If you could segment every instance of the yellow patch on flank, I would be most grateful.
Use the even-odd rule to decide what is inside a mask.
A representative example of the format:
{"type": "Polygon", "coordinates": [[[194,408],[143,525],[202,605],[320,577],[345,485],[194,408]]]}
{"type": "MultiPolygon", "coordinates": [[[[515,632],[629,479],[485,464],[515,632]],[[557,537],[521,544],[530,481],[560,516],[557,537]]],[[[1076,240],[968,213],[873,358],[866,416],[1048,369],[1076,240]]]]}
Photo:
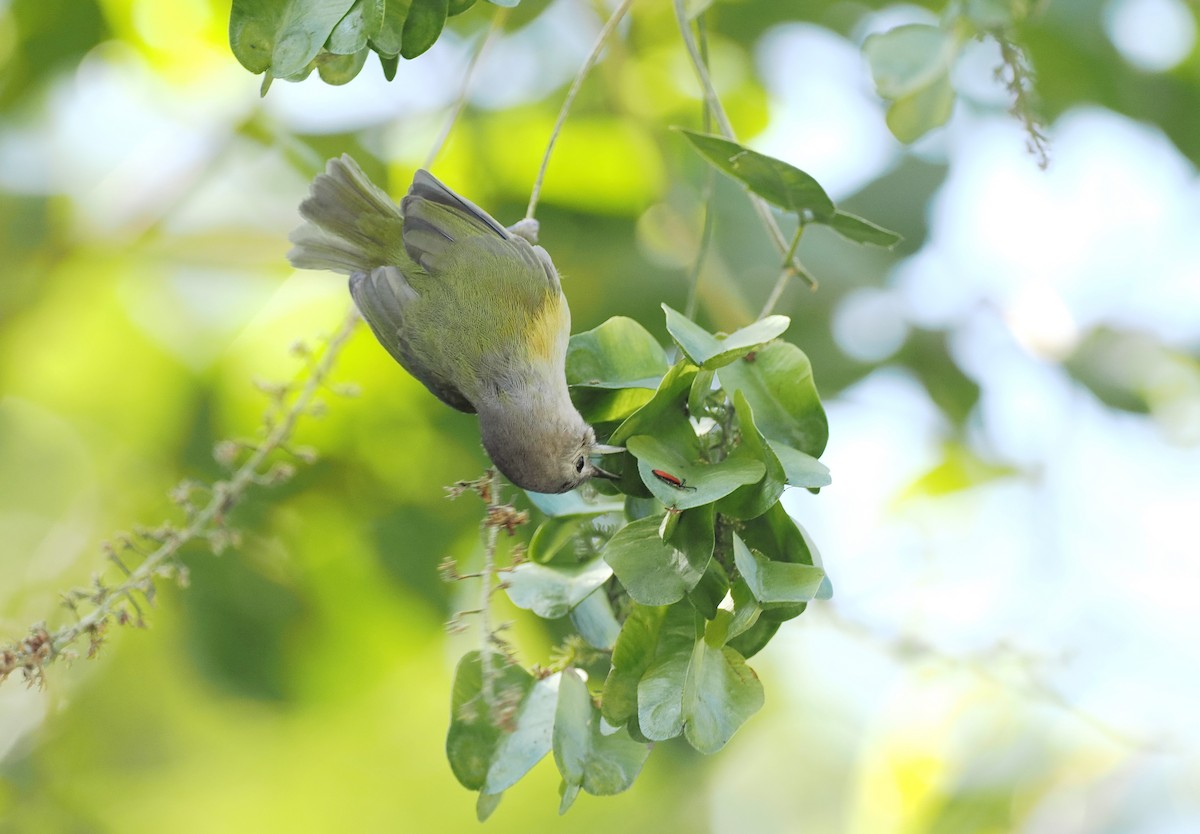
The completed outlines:
{"type": "Polygon", "coordinates": [[[530,324],[529,345],[530,357],[546,361],[554,357],[566,319],[567,307],[561,294],[547,295],[547,300],[536,313],[530,324]]]}

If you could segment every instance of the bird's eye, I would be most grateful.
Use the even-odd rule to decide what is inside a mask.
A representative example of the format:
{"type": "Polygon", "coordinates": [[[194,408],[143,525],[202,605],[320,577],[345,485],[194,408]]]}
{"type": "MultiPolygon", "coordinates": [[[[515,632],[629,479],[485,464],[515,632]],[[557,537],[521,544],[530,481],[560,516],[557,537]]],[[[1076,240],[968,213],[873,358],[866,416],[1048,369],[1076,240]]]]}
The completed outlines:
{"type": "Polygon", "coordinates": [[[584,467],[585,463],[585,457],[581,455],[577,458],[575,462],[575,466],[577,473],[581,473],[584,467]]]}

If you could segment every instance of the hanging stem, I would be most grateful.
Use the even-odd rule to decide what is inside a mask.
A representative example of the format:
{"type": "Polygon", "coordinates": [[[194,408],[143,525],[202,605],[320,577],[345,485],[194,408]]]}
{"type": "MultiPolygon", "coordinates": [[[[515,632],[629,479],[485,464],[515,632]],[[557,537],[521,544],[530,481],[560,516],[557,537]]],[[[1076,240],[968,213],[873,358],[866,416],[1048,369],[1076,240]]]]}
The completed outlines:
{"type": "Polygon", "coordinates": [[[612,33],[632,5],[633,0],[622,0],[602,28],[590,53],[575,77],[561,108],[551,134],[536,178],[531,193],[530,200],[525,217],[526,221],[534,219],[542,184],[555,143],[568,115],[574,100],[585,78],[597,61],[599,56],[612,33]]]}
{"type": "MultiPolygon", "coordinates": [[[[732,141],[737,141],[736,135],[720,101],[688,21],[683,0],[674,0],[676,16],[682,38],[701,86],[706,103],[710,109],[722,134],[732,141]]],[[[788,241],[779,227],[768,203],[753,193],[748,193],[751,204],[772,241],[781,254],[789,250],[788,241]]],[[[817,288],[817,281],[793,258],[792,262],[795,273],[813,289],[817,288]]]]}
{"type": "MultiPolygon", "coordinates": [[[[688,281],[689,289],[684,314],[689,319],[694,318],[698,304],[699,285],[702,268],[712,239],[714,220],[713,202],[715,190],[715,171],[711,166],[707,166],[703,195],[704,211],[702,231],[698,250],[690,271],[688,281]]],[[[707,68],[708,60],[708,44],[705,17],[703,13],[696,20],[701,60],[707,68]]],[[[712,114],[706,97],[702,109],[702,123],[706,133],[711,133],[712,114]]]]}
{"type": "Polygon", "coordinates": [[[805,225],[800,222],[783,261],[780,274],[767,299],[762,310],[759,315],[760,319],[770,314],[773,310],[792,276],[798,274],[794,259],[794,255],[805,229],[805,225]]]}
{"type": "Polygon", "coordinates": [[[492,19],[490,27],[481,39],[466,68],[460,92],[444,124],[428,154],[422,167],[429,169],[441,151],[459,117],[464,109],[471,87],[474,74],[484,55],[497,34],[501,31],[510,11],[508,7],[498,7],[492,19]]]}

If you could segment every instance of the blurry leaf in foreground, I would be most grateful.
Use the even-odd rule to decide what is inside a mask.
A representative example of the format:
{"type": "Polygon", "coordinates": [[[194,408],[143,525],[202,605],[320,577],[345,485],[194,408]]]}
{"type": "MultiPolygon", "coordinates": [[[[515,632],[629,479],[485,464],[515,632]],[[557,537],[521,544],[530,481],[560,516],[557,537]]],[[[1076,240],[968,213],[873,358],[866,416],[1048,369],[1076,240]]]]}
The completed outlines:
{"type": "Polygon", "coordinates": [[[888,126],[896,137],[906,143],[912,142],[930,130],[945,123],[952,113],[955,98],[949,77],[961,46],[960,37],[939,27],[923,24],[909,24],[867,37],[863,46],[879,95],[892,102],[887,115],[888,126]]]}
{"type": "Polygon", "coordinates": [[[612,574],[612,569],[601,559],[597,558],[588,563],[572,566],[550,566],[529,562],[522,563],[509,572],[505,581],[508,597],[517,607],[532,611],[540,617],[550,619],[562,617],[602,585],[612,574]]]}
{"type": "Polygon", "coordinates": [[[318,54],[335,27],[351,7],[353,0],[233,0],[230,15],[230,44],[235,56],[244,67],[254,73],[270,72],[274,77],[287,78],[303,71],[318,54]]]}
{"type": "Polygon", "coordinates": [[[459,782],[469,789],[478,790],[483,788],[503,731],[500,725],[507,722],[515,708],[529,692],[534,683],[533,677],[521,667],[510,662],[497,652],[491,655],[490,662],[496,676],[493,687],[495,705],[484,704],[480,655],[478,651],[466,654],[458,664],[452,691],[451,706],[451,722],[447,737],[447,754],[452,770],[459,782]]]}

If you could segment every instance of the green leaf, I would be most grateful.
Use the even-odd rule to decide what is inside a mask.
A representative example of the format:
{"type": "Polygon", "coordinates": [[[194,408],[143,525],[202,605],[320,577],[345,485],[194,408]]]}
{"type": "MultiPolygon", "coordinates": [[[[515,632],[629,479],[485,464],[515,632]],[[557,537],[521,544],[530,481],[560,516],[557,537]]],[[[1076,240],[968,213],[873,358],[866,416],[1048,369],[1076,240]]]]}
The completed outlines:
{"type": "Polygon", "coordinates": [[[592,647],[606,651],[612,650],[621,628],[616,618],[604,588],[599,588],[570,610],[571,621],[579,635],[592,647]]]}
{"type": "Polygon", "coordinates": [[[968,19],[978,28],[985,31],[1002,31],[1008,29],[1027,16],[1030,5],[1028,0],[966,0],[964,11],[968,19]]]}
{"type": "Polygon", "coordinates": [[[719,512],[737,519],[749,519],[761,515],[777,502],[785,487],[786,477],[785,469],[779,459],[755,425],[753,412],[742,391],[738,390],[732,394],[741,438],[740,444],[725,461],[737,458],[758,462],[764,465],[764,474],[761,479],[738,489],[720,501],[717,508],[719,512]]]}
{"type": "MultiPolygon", "coordinates": [[[[740,535],[747,546],[773,561],[821,567],[819,555],[806,534],[787,513],[781,504],[777,504],[761,516],[744,523],[740,535]]],[[[807,603],[764,603],[763,619],[783,622],[804,612],[807,603]]],[[[832,587],[827,576],[819,588],[816,598],[825,599],[832,595],[832,587]]]]}
{"type": "Polygon", "coordinates": [[[317,59],[317,68],[321,79],[326,83],[332,85],[341,85],[347,83],[358,75],[365,63],[369,50],[364,47],[359,53],[345,55],[337,55],[330,52],[322,52],[317,59]]]}
{"type": "MultiPolygon", "coordinates": [[[[691,364],[679,362],[668,370],[652,399],[623,421],[610,436],[608,443],[621,446],[630,437],[640,434],[650,434],[669,444],[681,454],[698,455],[698,442],[686,411],[686,401],[698,368],[691,364]]],[[[651,495],[640,475],[636,459],[627,451],[623,455],[606,458],[606,468],[610,466],[620,476],[619,489],[627,495],[645,497],[651,495]]]]}
{"type": "Polygon", "coordinates": [[[562,803],[558,812],[564,813],[573,801],[580,787],[591,795],[613,795],[626,790],[637,777],[649,753],[649,745],[633,741],[624,730],[608,735],[601,733],[600,716],[583,681],[576,670],[568,668],[562,674],[554,727],[553,748],[556,763],[563,778],[562,803]]]}
{"type": "Polygon", "coordinates": [[[585,564],[574,566],[549,566],[526,561],[509,571],[504,583],[510,600],[519,608],[532,611],[542,618],[551,619],[562,617],[606,582],[613,571],[603,559],[597,558],[585,564]]]}
{"type": "Polygon", "coordinates": [[[679,346],[692,362],[705,370],[714,370],[730,363],[752,352],[781,335],[790,326],[790,320],[787,316],[776,315],[768,316],[724,337],[715,337],[663,303],[668,330],[679,346]]]}
{"type": "Polygon", "coordinates": [[[907,143],[914,142],[926,133],[946,123],[952,115],[955,97],[949,76],[945,75],[927,87],[909,96],[896,100],[889,108],[886,117],[887,125],[898,140],[907,143]]]}
{"type": "Polygon", "coordinates": [[[452,17],[463,13],[471,8],[475,4],[476,0],[450,0],[447,12],[448,16],[452,17]]]}
{"type": "Polygon", "coordinates": [[[560,676],[556,674],[539,680],[533,684],[516,710],[513,729],[501,737],[491,761],[483,787],[484,792],[493,794],[501,792],[514,784],[551,750],[555,708],[560,676]]]}
{"type": "Polygon", "coordinates": [[[683,603],[665,608],[654,637],[653,658],[644,668],[636,688],[637,719],[640,732],[651,740],[666,740],[681,734],[684,722],[682,694],[692,651],[704,627],[704,623],[689,603],[683,603]]]}
{"type": "Polygon", "coordinates": [[[714,548],[714,514],[712,506],[683,512],[669,542],[664,542],[659,533],[662,518],[651,517],[629,523],[608,542],[602,554],[617,576],[622,585],[634,600],[644,605],[663,605],[678,601],[699,582],[706,569],[714,548]]]}
{"type": "Polygon", "coordinates": [[[516,7],[520,2],[520,0],[487,0],[493,5],[510,8],[516,7]]]}
{"type": "Polygon", "coordinates": [[[745,658],[752,657],[764,648],[780,627],[780,621],[762,617],[758,617],[750,627],[735,637],[731,637],[727,645],[737,651],[745,658]]]}
{"type": "Polygon", "coordinates": [[[768,440],[767,444],[774,453],[783,467],[788,485],[805,488],[819,488],[829,485],[832,481],[829,469],[814,457],[777,441],[768,440]]]}
{"type": "Polygon", "coordinates": [[[323,47],[334,28],[351,7],[353,0],[233,0],[230,15],[230,45],[235,56],[244,67],[254,73],[270,72],[273,77],[285,78],[304,72],[323,47]]]}
{"type": "Polygon", "coordinates": [[[477,798],[476,807],[477,820],[484,823],[494,812],[499,805],[504,793],[489,794],[480,792],[477,798]]]}
{"type": "Polygon", "coordinates": [[[622,726],[637,716],[637,688],[640,680],[653,661],[667,608],[642,606],[635,603],[627,616],[613,649],[610,670],[604,686],[601,707],[603,718],[613,726],[622,726]]]}
{"type": "Polygon", "coordinates": [[[699,583],[687,594],[688,599],[702,616],[709,620],[716,616],[718,608],[730,588],[728,575],[718,559],[712,559],[699,583]]]}
{"type": "Polygon", "coordinates": [[[326,49],[332,53],[342,55],[355,54],[367,48],[370,37],[378,33],[383,24],[385,4],[384,0],[354,0],[354,4],[333,29],[326,44],[326,49]]]}
{"type": "Polygon", "coordinates": [[[852,241],[864,244],[870,244],[890,249],[903,239],[900,235],[877,225],[857,216],[838,209],[826,224],[832,229],[842,236],[852,241]]]}
{"type": "Polygon", "coordinates": [[[531,502],[540,512],[550,517],[585,516],[620,511],[624,508],[621,502],[602,496],[586,496],[577,490],[556,494],[547,494],[526,490],[525,493],[531,502]]]}
{"type": "Polygon", "coordinates": [[[566,375],[570,386],[610,389],[635,388],[655,390],[669,366],[665,352],[651,334],[632,318],[613,317],[594,329],[571,336],[566,359],[566,375]]]}
{"type": "Polygon", "coordinates": [[[825,572],[816,566],[771,560],[761,554],[749,549],[740,537],[735,533],[733,538],[735,563],[741,576],[746,582],[755,599],[764,606],[774,603],[793,603],[808,602],[817,596],[825,582],[825,572]]]}
{"type": "Polygon", "coordinates": [[[386,80],[391,81],[395,78],[398,66],[398,56],[386,56],[380,53],[380,64],[386,80]]]}
{"type": "Polygon", "coordinates": [[[539,526],[531,538],[527,553],[530,561],[544,565],[558,561],[575,562],[574,543],[581,530],[587,523],[586,517],[578,516],[568,516],[561,518],[551,518],[539,526]]]}
{"type": "Polygon", "coordinates": [[[696,452],[686,456],[657,438],[645,435],[628,438],[626,445],[628,452],[637,458],[639,473],[644,484],[664,505],[674,510],[684,510],[709,504],[733,492],[743,485],[755,483],[763,478],[766,469],[762,462],[749,457],[732,455],[716,465],[699,462],[696,452]],[[677,487],[654,474],[655,470],[666,473],[682,482],[677,487]]]}
{"type": "Polygon", "coordinates": [[[877,90],[881,97],[893,100],[905,98],[933,86],[947,76],[958,54],[959,42],[954,36],[939,27],[925,24],[908,24],[868,37],[862,47],[868,60],[877,90]]]}
{"type": "Polygon", "coordinates": [[[703,639],[696,639],[694,625],[690,636],[686,628],[662,634],[656,661],[646,672],[638,688],[639,728],[649,738],[656,741],[670,739],[682,732],[695,749],[707,754],[718,751],[745,721],[762,706],[764,698],[761,684],[740,654],[727,646],[714,647],[703,639]]]}
{"type": "Polygon", "coordinates": [[[448,0],[413,0],[402,30],[401,55],[406,59],[414,59],[429,49],[437,40],[445,26],[448,10],[448,0]]]}
{"type": "Polygon", "coordinates": [[[687,404],[688,412],[695,417],[700,417],[706,415],[706,401],[713,390],[713,382],[715,378],[715,371],[702,369],[696,374],[690,389],[687,404]]]}
{"type": "Polygon", "coordinates": [[[719,369],[718,378],[723,388],[731,395],[736,391],[742,391],[753,410],[757,427],[767,438],[793,447],[815,457],[824,450],[828,436],[828,423],[813,380],[810,361],[800,349],[789,343],[777,341],[765,346],[753,355],[719,369]]]}
{"type": "Polygon", "coordinates": [[[396,59],[400,55],[405,22],[409,12],[411,0],[386,0],[383,22],[377,34],[369,38],[371,47],[380,54],[385,74],[389,80],[395,75],[395,62],[382,59],[396,59]],[[389,65],[392,75],[388,75],[389,65]]]}
{"type": "Polygon", "coordinates": [[[835,210],[833,202],[817,181],[807,173],[785,162],[748,149],[723,137],[679,129],[699,153],[720,170],[740,181],[762,198],[786,210],[794,212],[803,218],[807,216],[819,220],[831,217],[835,210]]]}
{"type": "MultiPolygon", "coordinates": [[[[726,634],[726,642],[732,641],[749,631],[758,622],[762,609],[744,578],[739,578],[730,589],[730,597],[733,607],[733,615],[726,634]]],[[[745,656],[745,652],[740,652],[745,656]]]]}
{"type": "Polygon", "coordinates": [[[451,707],[451,721],[447,736],[447,756],[452,770],[461,784],[472,790],[482,789],[504,731],[500,728],[506,717],[500,704],[521,703],[534,685],[534,679],[522,668],[498,653],[491,653],[489,662],[494,675],[492,705],[484,703],[480,652],[469,652],[459,661],[452,690],[451,707]]]}

